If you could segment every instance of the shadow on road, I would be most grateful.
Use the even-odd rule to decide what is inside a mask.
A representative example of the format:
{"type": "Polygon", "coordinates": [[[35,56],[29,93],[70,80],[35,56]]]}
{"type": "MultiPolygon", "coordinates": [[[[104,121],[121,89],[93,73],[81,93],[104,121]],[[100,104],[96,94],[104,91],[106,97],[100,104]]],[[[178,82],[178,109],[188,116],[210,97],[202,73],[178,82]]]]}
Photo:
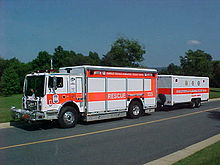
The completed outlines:
{"type": "MultiPolygon", "coordinates": [[[[37,131],[41,130],[56,129],[62,129],[56,121],[41,121],[30,123],[28,123],[24,121],[18,121],[16,122],[10,122],[10,126],[14,126],[14,127],[28,131],[37,131]]],[[[82,126],[99,124],[104,123],[119,122],[123,120],[124,119],[129,119],[126,117],[123,117],[119,118],[107,119],[103,120],[93,121],[88,122],[84,121],[78,121],[78,124],[76,125],[82,125],[82,126]]],[[[148,116],[152,114],[147,114],[147,113],[142,116],[148,116]]],[[[130,119],[133,120],[137,120],[135,119],[130,119]]]]}
{"type": "Polygon", "coordinates": [[[79,121],[78,124],[83,125],[92,125],[101,123],[105,123],[117,121],[120,121],[124,119],[123,117],[119,118],[107,119],[103,120],[93,121],[87,122],[83,121],[79,121]]]}
{"type": "MultiPolygon", "coordinates": [[[[56,129],[63,129],[65,128],[61,128],[57,122],[55,121],[41,121],[30,123],[28,123],[24,121],[19,121],[15,122],[10,122],[10,126],[14,126],[14,127],[28,131],[37,131],[41,130],[56,129]]],[[[109,119],[96,121],[84,122],[86,121],[79,121],[77,125],[91,125],[103,123],[107,123],[111,122],[120,121],[124,119],[122,118],[117,118],[113,119],[109,119]]],[[[67,127],[66,129],[68,129],[67,127]]]]}
{"type": "Polygon", "coordinates": [[[218,111],[211,111],[210,113],[209,111],[208,117],[215,120],[219,120],[220,122],[220,112],[218,111]]]}
{"type": "Polygon", "coordinates": [[[190,105],[186,103],[184,104],[177,104],[173,106],[165,106],[161,108],[157,108],[156,111],[167,111],[165,112],[176,110],[187,109],[185,108],[189,109],[193,109],[189,106],[190,105]]]}
{"type": "Polygon", "coordinates": [[[14,127],[28,131],[33,131],[44,130],[56,128],[59,128],[56,122],[47,121],[43,121],[39,122],[29,123],[23,121],[20,121],[16,122],[10,122],[10,126],[14,126],[14,127]]]}

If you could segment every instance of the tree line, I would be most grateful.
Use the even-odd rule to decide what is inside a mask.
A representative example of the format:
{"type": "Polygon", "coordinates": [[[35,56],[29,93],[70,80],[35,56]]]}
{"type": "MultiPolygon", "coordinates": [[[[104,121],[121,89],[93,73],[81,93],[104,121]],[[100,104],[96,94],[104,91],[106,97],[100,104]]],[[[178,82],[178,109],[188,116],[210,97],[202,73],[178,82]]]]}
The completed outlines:
{"type": "Polygon", "coordinates": [[[187,50],[189,51],[185,52],[185,56],[180,56],[180,65],[176,65],[172,63],[168,65],[168,67],[160,71],[160,74],[166,74],[195,76],[205,76],[210,78],[210,86],[213,87],[220,87],[220,61],[213,61],[213,59],[211,55],[201,50],[197,50],[193,51],[194,50],[187,50]]]}
{"type": "MultiPolygon", "coordinates": [[[[22,93],[22,89],[24,80],[26,74],[39,70],[46,70],[50,69],[51,65],[51,58],[53,61],[53,68],[56,69],[67,66],[88,65],[114,66],[135,67],[147,67],[145,66],[141,66],[140,62],[144,60],[143,56],[145,53],[145,47],[137,41],[121,37],[112,43],[110,50],[104,55],[100,58],[100,54],[90,51],[87,56],[70,50],[66,50],[61,46],[56,47],[52,55],[46,51],[40,51],[37,57],[30,62],[24,63],[20,61],[16,58],[8,59],[4,59],[0,57],[0,95],[10,95],[20,93],[22,93]]],[[[161,74],[190,75],[201,76],[206,76],[210,77],[210,82],[211,86],[216,87],[220,87],[220,61],[213,61],[211,55],[201,50],[191,51],[193,50],[188,50],[185,54],[185,56],[180,56],[180,67],[172,63],[166,68],[158,72],[161,74]]]]}

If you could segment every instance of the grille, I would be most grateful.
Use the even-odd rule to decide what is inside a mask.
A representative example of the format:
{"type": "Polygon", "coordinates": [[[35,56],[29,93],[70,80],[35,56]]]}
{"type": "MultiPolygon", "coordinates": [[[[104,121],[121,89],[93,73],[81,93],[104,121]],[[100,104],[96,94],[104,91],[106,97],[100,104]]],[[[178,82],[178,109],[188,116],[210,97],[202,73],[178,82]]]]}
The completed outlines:
{"type": "Polygon", "coordinates": [[[35,101],[27,100],[26,103],[28,111],[29,110],[37,110],[37,101],[35,101]]]}

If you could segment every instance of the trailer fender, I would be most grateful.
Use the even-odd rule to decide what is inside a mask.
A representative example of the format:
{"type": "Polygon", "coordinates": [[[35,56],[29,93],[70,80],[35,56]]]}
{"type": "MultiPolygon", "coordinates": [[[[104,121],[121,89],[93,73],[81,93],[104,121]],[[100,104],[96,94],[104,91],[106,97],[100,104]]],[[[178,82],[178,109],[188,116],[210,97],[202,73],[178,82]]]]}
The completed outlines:
{"type": "Polygon", "coordinates": [[[157,101],[158,104],[160,105],[164,105],[166,101],[166,96],[163,94],[158,94],[157,101]]]}

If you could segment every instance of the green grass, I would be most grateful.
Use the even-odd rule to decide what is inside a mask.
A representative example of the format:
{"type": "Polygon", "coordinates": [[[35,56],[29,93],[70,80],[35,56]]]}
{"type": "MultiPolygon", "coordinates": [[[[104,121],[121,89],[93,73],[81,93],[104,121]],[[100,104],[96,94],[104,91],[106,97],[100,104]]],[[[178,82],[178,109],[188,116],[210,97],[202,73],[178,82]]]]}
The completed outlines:
{"type": "Polygon", "coordinates": [[[6,97],[0,96],[0,123],[7,122],[11,121],[12,120],[10,114],[10,110],[11,106],[15,106],[17,108],[21,108],[22,102],[22,94],[17,94],[19,95],[15,95],[6,97]]]}
{"type": "Polygon", "coordinates": [[[220,88],[210,88],[210,99],[213,98],[220,98],[220,88]]]}
{"type": "Polygon", "coordinates": [[[216,143],[192,155],[173,164],[174,165],[220,165],[220,141],[216,143]]]}

